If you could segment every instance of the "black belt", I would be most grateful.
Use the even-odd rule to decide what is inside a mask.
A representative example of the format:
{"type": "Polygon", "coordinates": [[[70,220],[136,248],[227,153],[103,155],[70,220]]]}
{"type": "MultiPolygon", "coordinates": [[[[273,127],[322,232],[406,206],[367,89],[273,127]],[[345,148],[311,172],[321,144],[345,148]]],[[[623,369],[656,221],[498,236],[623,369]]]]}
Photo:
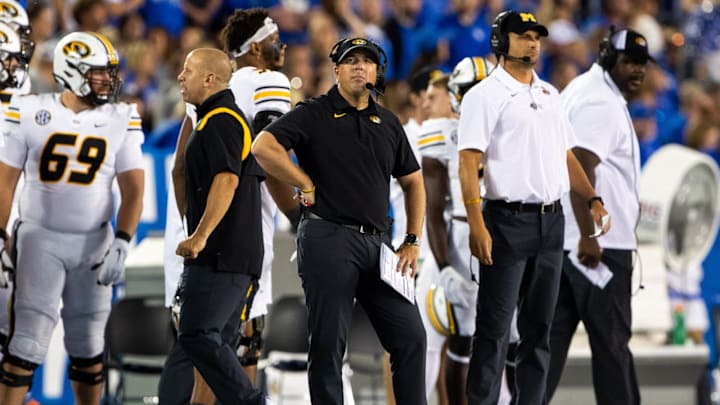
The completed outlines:
{"type": "Polygon", "coordinates": [[[310,211],[307,211],[303,214],[305,218],[310,219],[321,220],[331,222],[349,229],[351,229],[362,234],[379,235],[384,233],[385,231],[381,230],[369,225],[342,224],[331,221],[329,221],[310,211]]]}
{"type": "Polygon", "coordinates": [[[544,214],[545,213],[552,213],[561,211],[562,206],[559,200],[546,204],[535,203],[507,202],[503,200],[486,200],[485,204],[489,207],[494,207],[507,209],[518,212],[527,212],[544,214]]]}

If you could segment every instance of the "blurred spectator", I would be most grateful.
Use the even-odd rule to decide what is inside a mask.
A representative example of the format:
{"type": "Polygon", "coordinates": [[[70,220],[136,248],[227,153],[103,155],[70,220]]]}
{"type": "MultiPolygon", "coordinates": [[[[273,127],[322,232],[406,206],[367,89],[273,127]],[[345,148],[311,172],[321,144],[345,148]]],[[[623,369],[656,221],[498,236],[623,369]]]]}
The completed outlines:
{"type": "Polygon", "coordinates": [[[568,58],[559,58],[554,61],[550,78],[551,84],[556,87],[558,91],[561,91],[580,73],[581,69],[576,62],[568,58]]]}
{"type": "Polygon", "coordinates": [[[158,82],[155,76],[155,68],[157,64],[157,56],[152,50],[151,46],[146,41],[141,41],[131,44],[125,51],[126,66],[128,71],[124,78],[123,94],[125,98],[133,98],[138,105],[138,111],[142,119],[143,125],[143,131],[147,134],[152,131],[154,124],[153,114],[151,107],[158,93],[158,82]]]}
{"type": "Polygon", "coordinates": [[[629,27],[642,34],[647,40],[649,52],[655,59],[662,59],[665,47],[665,41],[661,26],[655,16],[659,15],[659,5],[658,0],[635,0],[629,23],[629,27]]]}
{"type": "Polygon", "coordinates": [[[208,27],[216,15],[222,4],[222,0],[182,0],[182,9],[184,13],[190,21],[191,24],[201,27],[208,27]]]}
{"type": "Polygon", "coordinates": [[[123,17],[120,21],[118,29],[119,29],[120,43],[124,44],[136,42],[144,39],[146,35],[146,28],[144,20],[139,13],[132,13],[123,17]]]}
{"type": "MultiPolygon", "coordinates": [[[[60,25],[60,30],[64,32],[78,31],[77,20],[74,16],[74,10],[76,5],[79,0],[54,0],[55,10],[56,14],[61,17],[58,22],[60,25]]],[[[104,5],[105,3],[107,16],[112,19],[119,18],[127,14],[135,11],[144,4],[144,0],[103,0],[104,5]]],[[[41,1],[34,1],[33,4],[41,3],[41,1]]]]}
{"type": "Polygon", "coordinates": [[[285,53],[285,63],[283,71],[290,81],[291,87],[291,95],[293,105],[309,97],[314,94],[321,94],[322,92],[315,91],[315,73],[313,67],[313,54],[309,45],[292,45],[287,47],[285,53]]]}
{"type": "Polygon", "coordinates": [[[32,29],[29,37],[35,42],[36,46],[52,38],[54,35],[56,27],[56,14],[55,9],[51,7],[46,3],[39,1],[32,4],[28,11],[29,22],[32,29]]]}
{"type": "Polygon", "coordinates": [[[155,28],[163,28],[169,36],[176,39],[180,34],[186,23],[185,17],[182,8],[181,0],[147,0],[144,5],[140,10],[145,20],[146,26],[151,30],[155,28]]]}
{"type": "MultiPolygon", "coordinates": [[[[307,30],[309,22],[314,15],[313,11],[319,4],[319,0],[269,0],[272,5],[269,9],[270,17],[278,24],[281,35],[281,41],[289,45],[302,44],[307,42],[307,30]]],[[[269,4],[261,4],[258,6],[269,7],[269,4]]]]}
{"type": "Polygon", "coordinates": [[[81,31],[100,32],[108,23],[108,13],[107,8],[103,0],[77,0],[72,7],[72,15],[76,25],[76,30],[81,31]]]}
{"type": "Polygon", "coordinates": [[[707,154],[710,155],[720,166],[720,127],[717,125],[706,121],[701,123],[687,134],[687,146],[707,154]]]}
{"type": "Polygon", "coordinates": [[[56,44],[56,40],[49,40],[43,42],[36,47],[32,62],[32,67],[29,72],[29,76],[31,81],[31,92],[36,94],[39,93],[47,93],[61,91],[62,87],[55,80],[53,74],[53,67],[54,51],[56,44]]]}
{"type": "MultiPolygon", "coordinates": [[[[387,20],[384,29],[392,45],[392,51],[389,55],[391,62],[393,65],[392,76],[387,76],[388,80],[397,79],[406,79],[409,75],[414,62],[420,55],[422,50],[424,30],[422,26],[417,21],[419,13],[422,7],[422,0],[389,0],[391,8],[391,15],[387,20]]],[[[432,44],[425,44],[433,51],[432,44]]],[[[432,30],[432,27],[424,27],[427,29],[432,30]]]]}
{"type": "Polygon", "coordinates": [[[439,21],[436,29],[437,43],[437,58],[442,70],[450,73],[457,63],[465,57],[484,56],[491,54],[489,41],[490,35],[490,26],[488,21],[496,16],[488,16],[484,0],[452,0],[452,12],[439,21]]]}
{"type": "Polygon", "coordinates": [[[657,127],[654,109],[640,101],[633,101],[628,106],[629,113],[632,120],[639,143],[641,165],[644,165],[650,155],[656,151],[661,146],[657,138],[657,127]]]}

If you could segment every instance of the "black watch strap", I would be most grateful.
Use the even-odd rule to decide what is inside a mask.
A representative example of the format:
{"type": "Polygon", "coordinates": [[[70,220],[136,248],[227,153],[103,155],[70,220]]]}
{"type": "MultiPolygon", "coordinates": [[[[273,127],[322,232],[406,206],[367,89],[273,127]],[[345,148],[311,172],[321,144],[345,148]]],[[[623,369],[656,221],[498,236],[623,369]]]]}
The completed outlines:
{"type": "Polygon", "coordinates": [[[599,196],[593,196],[595,197],[591,197],[588,201],[588,207],[591,209],[594,201],[599,201],[604,207],[604,203],[601,197],[599,196]]]}

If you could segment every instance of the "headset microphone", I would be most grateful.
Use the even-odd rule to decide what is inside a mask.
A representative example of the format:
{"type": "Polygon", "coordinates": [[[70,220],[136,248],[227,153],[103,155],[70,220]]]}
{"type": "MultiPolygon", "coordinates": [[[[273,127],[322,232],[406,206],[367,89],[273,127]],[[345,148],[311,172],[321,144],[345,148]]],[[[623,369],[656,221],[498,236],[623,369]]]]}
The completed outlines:
{"type": "Polygon", "coordinates": [[[519,62],[526,64],[532,64],[531,58],[529,56],[525,56],[519,57],[513,56],[506,52],[502,52],[501,54],[507,59],[519,62]]]}
{"type": "Polygon", "coordinates": [[[374,85],[373,84],[368,82],[368,83],[365,84],[365,88],[369,90],[377,92],[379,95],[384,96],[384,93],[374,85]]]}

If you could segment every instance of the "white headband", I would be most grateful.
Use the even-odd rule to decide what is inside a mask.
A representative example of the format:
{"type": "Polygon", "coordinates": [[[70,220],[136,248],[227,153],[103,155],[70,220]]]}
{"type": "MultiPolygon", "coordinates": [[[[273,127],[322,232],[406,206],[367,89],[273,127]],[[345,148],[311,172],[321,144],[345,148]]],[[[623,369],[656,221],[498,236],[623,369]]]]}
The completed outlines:
{"type": "Polygon", "coordinates": [[[270,17],[266,17],[263,25],[255,33],[240,46],[239,50],[233,50],[231,54],[234,59],[243,55],[249,51],[252,43],[261,41],[265,39],[274,33],[278,31],[278,27],[276,23],[270,17]]]}

